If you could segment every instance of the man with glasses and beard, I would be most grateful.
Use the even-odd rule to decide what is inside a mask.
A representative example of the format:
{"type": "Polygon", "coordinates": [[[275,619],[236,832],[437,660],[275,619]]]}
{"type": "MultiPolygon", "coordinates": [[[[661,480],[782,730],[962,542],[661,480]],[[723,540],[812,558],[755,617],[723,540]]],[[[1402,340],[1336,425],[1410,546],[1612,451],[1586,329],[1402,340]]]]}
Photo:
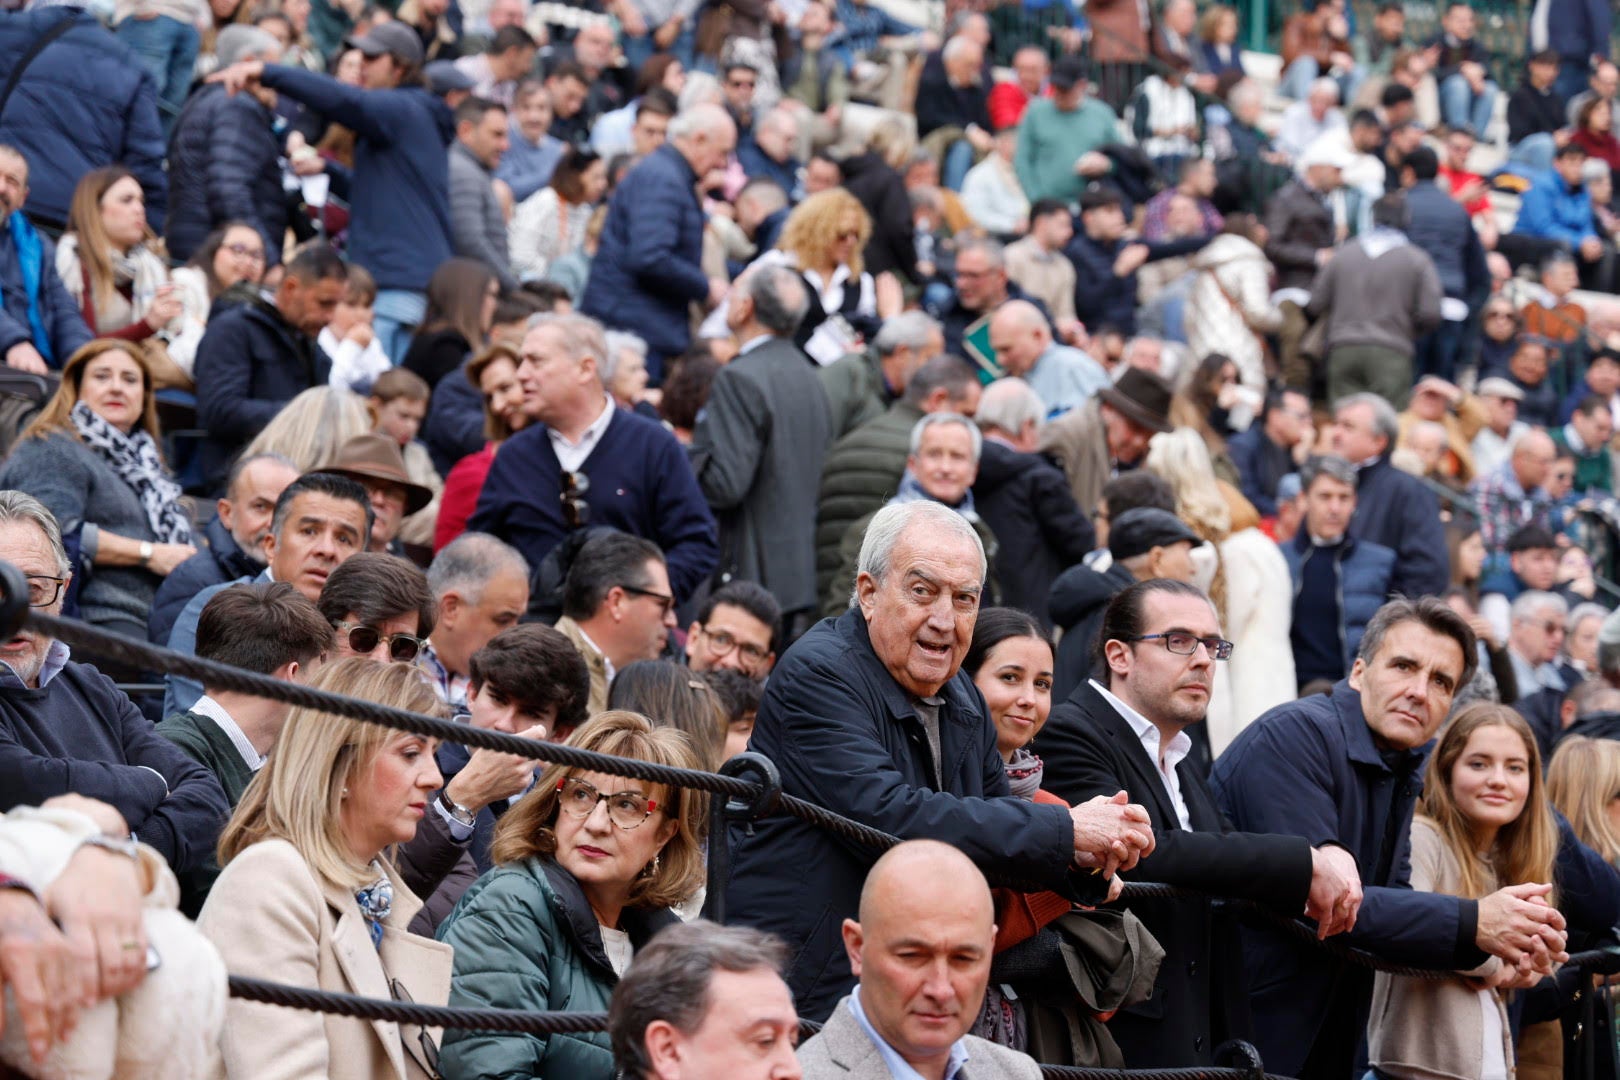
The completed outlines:
{"type": "Polygon", "coordinates": [[[563,591],[562,616],[555,628],[572,642],[584,658],[590,671],[589,714],[593,716],[607,709],[607,691],[617,671],[637,661],[658,659],[668,643],[668,631],[676,626],[668,568],[663,553],[652,542],[617,531],[605,531],[582,544],[570,567],[563,591]]]}
{"type": "Polygon", "coordinates": [[[694,671],[730,670],[753,679],[763,679],[774,665],[781,609],[770,592],[752,581],[734,581],[711,593],[687,631],[687,666],[694,671]]]}
{"type": "MultiPolygon", "coordinates": [[[[1275,906],[1282,914],[1312,916],[1322,938],[1353,927],[1362,895],[1354,859],[1342,847],[1326,844],[1314,848],[1301,837],[1231,832],[1201,772],[1186,758],[1192,743],[1185,729],[1204,721],[1218,664],[1230,657],[1233,645],[1221,637],[1219,620],[1209,599],[1192,584],[1161,578],[1133,583],[1114,597],[1103,614],[1091,679],[1056,707],[1034,746],[1046,766],[1046,789],[1073,804],[1125,789],[1144,802],[1159,845],[1140,865],[1139,876],[1215,895],[1242,897],[1275,906]]],[[[1152,997],[1115,1015],[1108,1027],[1132,1068],[1211,1065],[1215,1047],[1231,1038],[1250,1038],[1247,988],[1233,924],[1206,898],[1135,901],[1130,906],[1167,951],[1152,997]]]]}
{"type": "Polygon", "coordinates": [[[669,580],[677,599],[686,600],[713,571],[719,554],[715,522],[681,446],[661,424],[617,407],[602,384],[608,349],[600,324],[584,315],[536,315],[522,343],[517,375],[530,425],[504,443],[489,472],[468,528],[499,537],[517,549],[532,568],[540,569],[554,549],[579,528],[605,526],[653,541],[667,555],[669,580]]]}

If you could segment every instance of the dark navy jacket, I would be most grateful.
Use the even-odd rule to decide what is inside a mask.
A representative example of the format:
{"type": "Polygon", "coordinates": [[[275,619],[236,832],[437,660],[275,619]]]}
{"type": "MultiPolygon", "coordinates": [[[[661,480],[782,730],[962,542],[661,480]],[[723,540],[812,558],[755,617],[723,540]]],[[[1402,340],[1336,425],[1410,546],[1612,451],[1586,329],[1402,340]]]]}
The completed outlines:
{"type": "MultiPolygon", "coordinates": [[[[78,308],[55,269],[55,246],[47,235],[39,233],[41,248],[38,303],[45,331],[49,335],[54,366],[60,368],[71,354],[93,339],[78,308]]],[[[0,311],[0,356],[19,343],[35,340],[28,314],[28,301],[22,267],[5,217],[0,217],[0,295],[4,298],[0,311]]]]}
{"type": "Polygon", "coordinates": [[[381,290],[424,291],[434,270],[452,256],[449,187],[448,146],[455,133],[452,115],[443,101],[421,86],[386,90],[364,90],[344,85],[333,78],[282,65],[266,65],[261,80],[264,86],[302,102],[327,119],[348,126],[357,136],[352,186],[348,257],[371,272],[381,290]]]}
{"type": "Polygon", "coordinates": [[[259,574],[265,565],[249,558],[238,545],[230,532],[216,516],[203,529],[206,546],[195,555],[178,565],[162,582],[157,589],[148,621],[148,641],[166,647],[175,622],[188,602],[200,592],[211,586],[259,574]]]}
{"type": "Polygon", "coordinates": [[[1548,46],[1566,61],[1576,63],[1584,69],[1592,55],[1609,57],[1612,18],[1609,4],[1602,0],[1550,0],[1547,26],[1548,46]]]}
{"type": "Polygon", "coordinates": [[[778,162],[765,153],[751,136],[739,142],[736,152],[737,160],[750,180],[765,179],[776,183],[791,199],[798,186],[798,173],[801,163],[790,157],[787,162],[778,162]]]}
{"type": "MultiPolygon", "coordinates": [[[[958,847],[989,875],[1026,881],[1089,903],[1107,886],[1098,874],[1069,871],[1074,855],[1073,823],[1063,807],[1012,798],[983,699],[966,672],[960,672],[940,690],[941,785],[935,783],[935,764],[911,695],[894,680],[872,647],[864,617],[856,610],[819,622],[786,652],[767,684],[749,749],[768,756],[780,770],[784,791],[901,838],[933,838],[958,847]]],[[[779,813],[730,832],[734,860],[726,898],[728,919],[781,935],[793,960],[787,976],[801,1016],[822,1021],[854,984],[840,934],[841,920],[856,917],[861,886],[875,856],[819,827],[779,813]]]]}
{"type": "MultiPolygon", "coordinates": [[[[1236,830],[1303,835],[1313,847],[1330,842],[1345,846],[1358,862],[1365,896],[1354,930],[1336,939],[1410,965],[1462,970],[1478,966],[1486,956],[1475,944],[1479,902],[1410,889],[1410,824],[1422,787],[1427,748],[1381,753],[1363,715],[1360,695],[1341,680],[1329,695],[1316,695],[1276,707],[1247,727],[1215,761],[1211,782],[1222,809],[1236,830]]],[[[1371,1002],[1371,971],[1329,958],[1319,949],[1271,929],[1244,928],[1256,1044],[1269,1071],[1296,1076],[1319,1037],[1356,1045],[1365,1029],[1371,1002]],[[1352,992],[1355,1009],[1332,1011],[1335,995],[1352,992]]]]}
{"type": "Polygon", "coordinates": [[[82,175],[98,167],[120,163],[134,174],[144,191],[148,224],[161,234],[169,183],[163,167],[165,148],[153,75],[128,47],[81,7],[53,5],[0,17],[0,72],[9,75],[40,36],[63,20],[72,19],[76,25],[47,46],[28,67],[6,104],[0,124],[0,142],[15,147],[28,162],[30,195],[24,209],[35,220],[65,224],[74,190],[82,175]]]}
{"type": "MultiPolygon", "coordinates": [[[[1346,673],[1351,668],[1367,623],[1388,598],[1397,554],[1385,546],[1368,541],[1359,541],[1352,537],[1335,549],[1338,554],[1335,570],[1338,584],[1340,639],[1346,673]]],[[[1292,541],[1280,546],[1291,573],[1295,601],[1299,597],[1305,564],[1325,550],[1314,545],[1302,526],[1292,541]]]]}
{"type": "Polygon", "coordinates": [[[287,199],[281,183],[280,143],[272,127],[274,115],[250,94],[227,95],[222,85],[204,85],[187,100],[174,128],[169,157],[171,185],[166,235],[170,257],[180,261],[189,260],[213,229],[230,220],[245,220],[255,225],[264,239],[269,264],[279,263],[288,218],[287,199]]]}
{"type": "Polygon", "coordinates": [[[1351,535],[1391,548],[1397,553],[1391,591],[1411,597],[1443,594],[1450,584],[1449,558],[1436,496],[1416,478],[1392,466],[1387,455],[1358,471],[1357,506],[1350,528],[1351,535]]]}
{"type": "Polygon", "coordinates": [[[1294,470],[1293,461],[1288,450],[1272,442],[1265,434],[1263,421],[1257,420],[1244,431],[1231,437],[1227,444],[1228,453],[1239,474],[1241,492],[1256,508],[1263,517],[1271,517],[1277,513],[1276,492],[1281,478],[1294,470]]]}
{"type": "Polygon", "coordinates": [[[680,354],[690,346],[690,303],[707,298],[709,283],[700,265],[705,218],[695,187],[698,179],[687,161],[674,146],[666,143],[629,172],[612,197],[600,241],[579,306],[581,312],[600,320],[608,327],[633,332],[644,339],[653,355],[648,357],[649,378],[655,385],[662,381],[662,357],[680,354]]]}
{"type": "MultiPolygon", "coordinates": [[[[1138,271],[1121,278],[1113,273],[1114,264],[1121,250],[1138,241],[1122,239],[1109,242],[1097,241],[1086,235],[1077,218],[1074,236],[1064,250],[1064,254],[1074,266],[1077,277],[1074,296],[1077,318],[1090,329],[1104,324],[1115,326],[1127,336],[1135,335],[1138,286],[1138,271]]],[[[1192,253],[1207,245],[1211,237],[1202,236],[1147,245],[1149,262],[1192,253]]]]}
{"type": "Polygon", "coordinates": [[[1406,233],[1411,242],[1429,254],[1435,265],[1445,296],[1456,299],[1469,300],[1488,291],[1489,277],[1483,248],[1464,208],[1432,181],[1419,181],[1405,193],[1412,219],[1406,233]]]}

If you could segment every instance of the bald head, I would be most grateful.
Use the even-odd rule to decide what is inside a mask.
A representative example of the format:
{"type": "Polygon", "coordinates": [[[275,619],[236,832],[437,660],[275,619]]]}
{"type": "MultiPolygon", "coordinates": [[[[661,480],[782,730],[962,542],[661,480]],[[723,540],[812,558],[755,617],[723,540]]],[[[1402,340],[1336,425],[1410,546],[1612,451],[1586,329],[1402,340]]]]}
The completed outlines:
{"type": "Polygon", "coordinates": [[[990,326],[991,344],[997,359],[1008,374],[1022,377],[1027,376],[1042,355],[1052,344],[1051,330],[1045,316],[1032,303],[1022,300],[1011,300],[1002,304],[993,315],[990,326]]]}
{"type": "Polygon", "coordinates": [[[987,930],[992,928],[994,908],[988,884],[979,868],[957,848],[935,840],[915,840],[901,843],[881,856],[868,873],[859,900],[859,920],[864,925],[893,911],[896,903],[914,902],[925,910],[951,910],[982,909],[987,930]],[[920,880],[930,883],[926,891],[916,888],[920,880]]]}
{"type": "Polygon", "coordinates": [[[1513,446],[1511,464],[1517,480],[1526,493],[1543,485],[1556,459],[1556,447],[1549,435],[1539,428],[1532,428],[1522,434],[1513,446]]]}

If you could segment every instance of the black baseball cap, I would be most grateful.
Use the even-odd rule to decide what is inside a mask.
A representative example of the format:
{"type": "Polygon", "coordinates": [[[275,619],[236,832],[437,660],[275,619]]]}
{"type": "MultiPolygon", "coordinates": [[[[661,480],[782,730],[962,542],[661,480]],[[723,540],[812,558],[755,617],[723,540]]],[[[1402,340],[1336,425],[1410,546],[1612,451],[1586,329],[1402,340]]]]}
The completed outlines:
{"type": "Polygon", "coordinates": [[[1145,554],[1157,547],[1166,547],[1185,540],[1196,547],[1204,541],[1173,513],[1153,507],[1137,507],[1115,516],[1110,523],[1108,549],[1116,562],[1145,554]]]}
{"type": "Polygon", "coordinates": [[[1090,76],[1089,64],[1082,58],[1077,56],[1063,56],[1055,63],[1049,76],[1049,82],[1052,87],[1061,91],[1067,91],[1079,82],[1088,81],[1090,76]]]}

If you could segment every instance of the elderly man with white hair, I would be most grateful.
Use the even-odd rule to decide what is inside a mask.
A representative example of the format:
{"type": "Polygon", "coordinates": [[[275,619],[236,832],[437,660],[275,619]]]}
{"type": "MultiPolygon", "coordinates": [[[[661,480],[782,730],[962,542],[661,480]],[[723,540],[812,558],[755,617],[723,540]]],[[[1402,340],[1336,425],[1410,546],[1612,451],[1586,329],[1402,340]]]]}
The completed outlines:
{"type": "MultiPolygon", "coordinates": [[[[961,665],[970,644],[987,573],[985,554],[971,525],[953,509],[925,500],[887,506],[874,517],[862,543],[853,605],[843,616],[817,624],[785,654],[768,683],[750,746],[779,764],[784,790],[903,839],[931,838],[952,844],[988,875],[1017,879],[1088,903],[1101,900],[1117,870],[1127,870],[1154,847],[1146,811],[1122,792],[1069,809],[1013,798],[982,697],[961,665]]],[[[820,827],[780,814],[732,831],[733,871],[725,901],[734,919],[783,936],[793,959],[787,978],[802,1016],[824,1020],[856,981],[843,957],[840,922],[854,916],[871,857],[820,827]]]]}
{"type": "Polygon", "coordinates": [[[904,392],[912,376],[926,361],[944,352],[944,337],[939,323],[922,311],[907,311],[885,319],[881,328],[862,352],[850,354],[817,370],[829,403],[834,438],[838,438],[884,413],[904,392]]]}
{"type": "Polygon", "coordinates": [[[1047,599],[1053,582],[1066,568],[1079,564],[1096,543],[1091,517],[1078,506],[1062,472],[1037,453],[1046,405],[1024,380],[1009,376],[985,387],[975,419],[984,437],[977,476],[971,488],[977,510],[1000,543],[994,562],[1002,605],[1028,611],[1050,629],[1047,599]]]}
{"type": "Polygon", "coordinates": [[[1313,81],[1305,98],[1290,105],[1285,109],[1275,141],[1277,147],[1297,159],[1324,134],[1346,126],[1345,114],[1339,109],[1340,91],[1338,82],[1334,78],[1324,76],[1313,81]]]}
{"type": "Polygon", "coordinates": [[[1525,698],[1544,687],[1562,692],[1566,688],[1556,662],[1565,639],[1568,605],[1562,596],[1551,592],[1529,589],[1514,599],[1510,609],[1511,619],[1507,648],[1520,698],[1525,698]]]}
{"type": "Polygon", "coordinates": [[[701,263],[706,219],[698,193],[699,183],[724,166],[737,143],[737,127],[721,104],[705,103],[684,110],[669,123],[666,143],[644,159],[623,178],[610,201],[597,252],[578,309],[616,329],[634,332],[648,344],[647,368],[651,385],[661,385],[665,359],[683,353],[690,346],[690,305],[695,302],[716,306],[726,293],[726,282],[706,277],[701,263]]]}

